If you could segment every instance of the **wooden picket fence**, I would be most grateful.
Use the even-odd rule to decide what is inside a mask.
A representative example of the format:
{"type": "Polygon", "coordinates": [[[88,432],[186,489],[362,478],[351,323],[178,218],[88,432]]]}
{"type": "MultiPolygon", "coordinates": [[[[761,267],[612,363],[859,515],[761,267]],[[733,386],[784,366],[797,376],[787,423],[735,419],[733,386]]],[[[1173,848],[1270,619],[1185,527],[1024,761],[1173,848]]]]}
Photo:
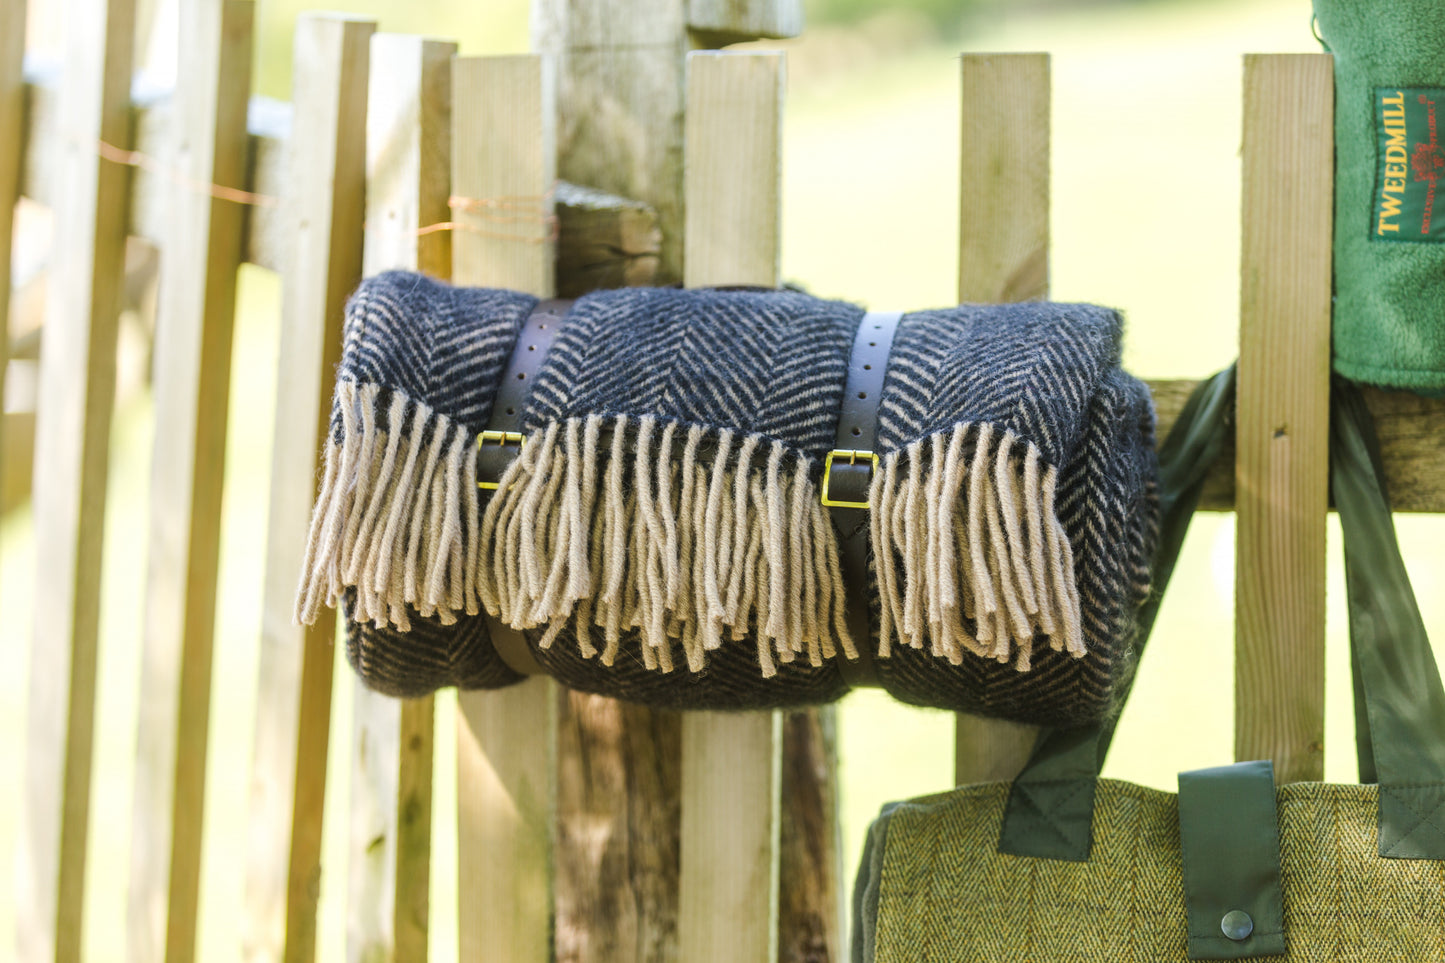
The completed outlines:
{"type": "MultiPolygon", "coordinates": [[[[551,294],[556,239],[554,87],[541,57],[459,58],[452,43],[379,33],[367,19],[307,15],[298,23],[290,124],[247,130],[252,15],[250,2],[183,3],[179,86],[167,109],[130,102],[131,27],[126,0],[96,0],[94,17],[72,19],[70,52],[54,87],[22,78],[24,0],[0,0],[0,292],[8,291],[10,216],[18,191],[52,207],[57,226],[39,388],[34,510],[38,554],[17,907],[19,959],[79,959],[96,696],[100,565],[122,248],[129,232],[159,244],[164,262],[154,379],[156,427],[126,946],[133,960],[194,957],[224,448],[237,266],[246,260],[281,272],[284,299],[267,537],[264,607],[243,914],[247,960],[313,958],[328,753],[351,760],[348,959],[426,959],[434,721],[432,700],[393,701],[356,686],[351,741],[331,746],[335,620],[298,628],[290,617],[348,294],[365,273],[402,266],[469,283],[551,294]],[[506,198],[512,215],[498,220],[487,203],[506,198]]],[[[1322,778],[1332,135],[1332,67],[1328,55],[1258,56],[1245,58],[1238,454],[1210,480],[1205,508],[1237,511],[1236,756],[1273,759],[1282,781],[1322,778]]],[[[528,963],[552,958],[556,709],[554,682],[538,678],[499,692],[461,693],[456,717],[460,958],[528,963]]],[[[677,958],[688,961],[778,959],[779,715],[692,713],[684,722],[677,958]]],[[[778,284],[782,55],[695,52],[688,58],[686,136],[686,284],[778,284]]],[[[1048,291],[1050,61],[1043,55],[963,57],[959,300],[1041,299],[1048,291]]],[[[1373,392],[1395,502],[1402,511],[1445,511],[1445,405],[1373,392]]],[[[1012,776],[1034,735],[1027,727],[960,717],[956,775],[960,783],[1012,776]]],[[[1192,384],[1156,382],[1162,431],[1192,384]]]]}

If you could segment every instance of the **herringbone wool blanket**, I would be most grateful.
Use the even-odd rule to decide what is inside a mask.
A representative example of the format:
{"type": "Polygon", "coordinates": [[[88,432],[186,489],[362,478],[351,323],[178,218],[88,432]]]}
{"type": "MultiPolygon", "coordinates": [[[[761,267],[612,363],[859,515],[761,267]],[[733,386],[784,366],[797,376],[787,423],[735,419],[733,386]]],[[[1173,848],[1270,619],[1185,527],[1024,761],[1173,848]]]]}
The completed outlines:
{"type": "Polygon", "coordinates": [[[903,701],[1044,723],[1072,725],[1104,714],[1144,595],[1155,534],[1153,413],[1146,387],[1120,369],[1121,319],[1112,311],[1085,305],[969,306],[904,315],[894,340],[880,403],[879,464],[870,488],[871,586],[844,586],[833,523],[818,497],[824,456],[832,448],[852,344],[863,310],[789,291],[633,289],[594,293],[575,303],[536,378],[523,413],[526,442],[492,496],[477,489],[476,450],[510,352],[534,298],[513,292],[459,288],[397,271],[366,280],[349,305],[329,438],[297,604],[298,619],[311,621],[321,605],[346,605],[350,662],[370,685],[402,696],[450,685],[493,688],[521,678],[492,650],[482,610],[524,633],[540,665],[568,685],[657,705],[699,708],[780,706],[830,701],[848,690],[839,663],[869,646],[881,684],[903,701]],[[850,638],[844,603],[848,591],[870,592],[870,639],[850,638]]]}

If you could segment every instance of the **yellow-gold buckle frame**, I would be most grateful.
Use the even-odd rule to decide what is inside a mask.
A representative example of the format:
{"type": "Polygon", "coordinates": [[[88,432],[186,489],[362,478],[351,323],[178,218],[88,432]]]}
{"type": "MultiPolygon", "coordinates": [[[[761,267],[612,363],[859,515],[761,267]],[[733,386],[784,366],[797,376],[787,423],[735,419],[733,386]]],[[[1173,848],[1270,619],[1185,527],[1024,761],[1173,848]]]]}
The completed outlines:
{"type": "Polygon", "coordinates": [[[836,458],[846,458],[849,465],[855,464],[861,459],[867,459],[871,464],[871,470],[876,472],[880,458],[875,452],[866,450],[850,450],[836,449],[829,452],[825,458],[821,495],[821,504],[826,507],[834,507],[860,509],[869,509],[868,501],[842,501],[830,499],[830,487],[831,471],[836,458]]]}

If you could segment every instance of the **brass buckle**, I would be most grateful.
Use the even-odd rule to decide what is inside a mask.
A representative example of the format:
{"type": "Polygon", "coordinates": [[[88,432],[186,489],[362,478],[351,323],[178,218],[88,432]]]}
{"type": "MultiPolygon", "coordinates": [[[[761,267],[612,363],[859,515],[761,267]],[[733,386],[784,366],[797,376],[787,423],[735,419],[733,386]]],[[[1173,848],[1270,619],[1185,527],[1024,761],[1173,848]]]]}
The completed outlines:
{"type": "MultiPolygon", "coordinates": [[[[525,438],[522,433],[511,431],[483,430],[478,436],[477,445],[479,450],[489,443],[496,443],[499,447],[514,443],[519,449],[525,445],[525,438]]],[[[499,482],[478,481],[477,485],[480,490],[495,490],[499,488],[499,482]]]]}
{"type": "Polygon", "coordinates": [[[821,495],[822,506],[861,509],[869,509],[868,501],[837,501],[829,498],[831,471],[836,458],[846,457],[849,465],[855,464],[861,459],[870,460],[872,472],[877,470],[879,459],[875,452],[863,450],[848,450],[836,449],[829,452],[825,458],[821,495]]]}

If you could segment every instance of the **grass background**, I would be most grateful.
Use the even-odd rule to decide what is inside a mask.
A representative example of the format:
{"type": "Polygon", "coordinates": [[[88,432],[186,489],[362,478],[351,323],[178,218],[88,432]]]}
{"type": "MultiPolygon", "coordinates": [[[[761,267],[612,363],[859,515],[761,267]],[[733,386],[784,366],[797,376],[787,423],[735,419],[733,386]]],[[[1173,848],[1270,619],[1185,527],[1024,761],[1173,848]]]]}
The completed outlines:
{"type": "MultiPolygon", "coordinates": [[[[962,40],[945,43],[914,17],[887,13],[851,26],[824,26],[782,46],[790,51],[783,198],[783,273],[817,293],[910,310],[953,302],[957,277],[958,50],[1046,50],[1053,53],[1053,296],[1116,305],[1129,317],[1126,363],[1141,376],[1202,376],[1230,362],[1236,347],[1241,52],[1315,50],[1307,0],[1158,0],[1049,10],[997,6],[974,18],[962,40]]],[[[237,323],[208,773],[199,959],[239,960],[245,813],[253,723],[261,577],[280,290],[273,274],[246,266],[237,323]]],[[[150,398],[144,394],[126,399],[116,410],[106,528],[99,701],[84,939],[89,960],[122,957],[152,421],[150,398]]],[[[1106,774],[1171,790],[1179,770],[1229,761],[1232,743],[1233,517],[1205,514],[1194,526],[1106,774]]],[[[952,716],[898,705],[876,690],[845,698],[840,708],[844,869],[850,874],[865,825],[884,801],[945,788],[952,780],[952,716]]],[[[24,508],[0,522],[0,758],[0,772],[17,773],[22,764],[27,668],[33,620],[33,534],[24,508]]],[[[463,5],[429,0],[347,0],[346,9],[379,16],[383,29],[460,37],[463,53],[515,52],[527,48],[524,0],[463,5]]],[[[432,957],[456,959],[453,695],[438,699],[432,957]]],[[[321,905],[322,959],[343,959],[349,685],[337,692],[321,905]]],[[[1338,532],[1332,521],[1325,775],[1333,781],[1355,779],[1338,532]]],[[[1437,640],[1445,640],[1445,603],[1440,596],[1445,518],[1407,518],[1399,526],[1422,605],[1437,640]]],[[[258,92],[284,98],[289,84],[289,35],[300,0],[261,0],[256,81],[258,92]]],[[[54,50],[64,29],[58,4],[32,4],[33,50],[54,50]]],[[[13,861],[16,792],[0,794],[0,863],[13,861]]],[[[0,899],[0,946],[13,946],[13,903],[0,899]]]]}

